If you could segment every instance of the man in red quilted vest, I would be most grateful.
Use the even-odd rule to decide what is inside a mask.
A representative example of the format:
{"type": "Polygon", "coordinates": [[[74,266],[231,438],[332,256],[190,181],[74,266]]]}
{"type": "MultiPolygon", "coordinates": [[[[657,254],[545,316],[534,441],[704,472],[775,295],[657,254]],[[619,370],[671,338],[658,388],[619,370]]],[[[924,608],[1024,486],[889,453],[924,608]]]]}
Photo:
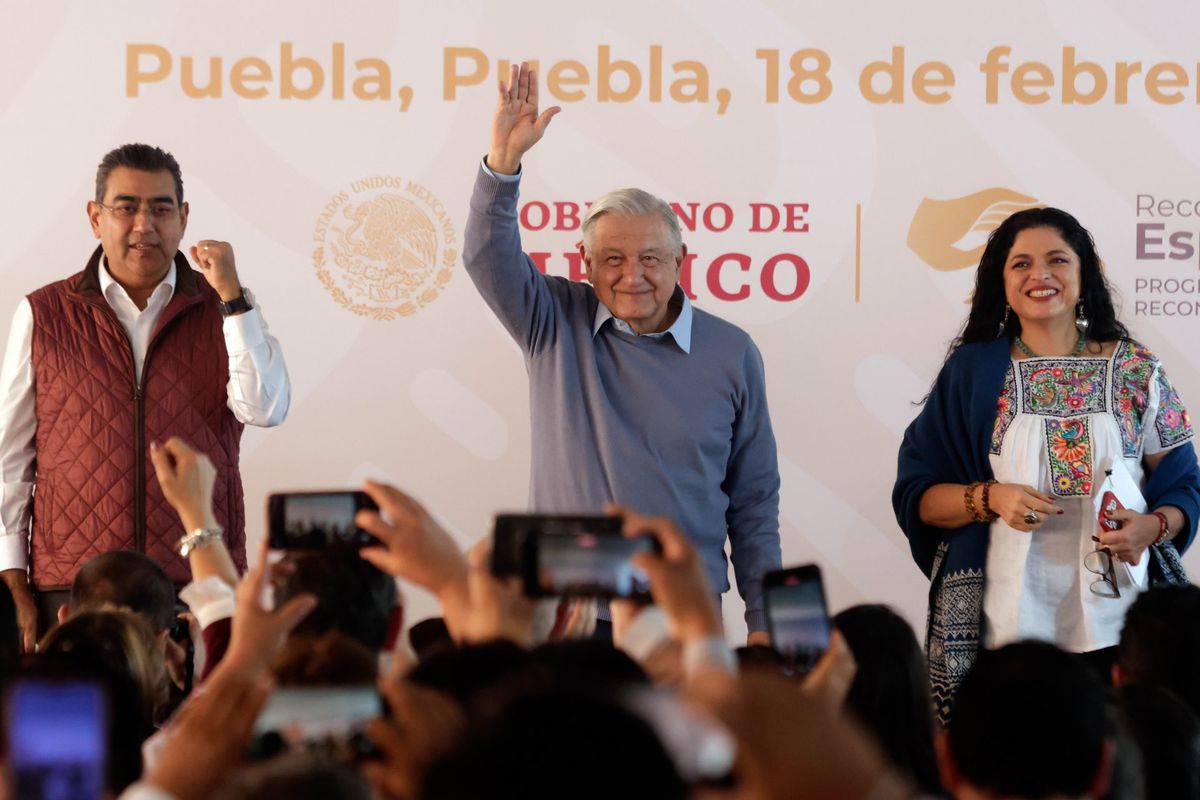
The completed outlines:
{"type": "Polygon", "coordinates": [[[197,272],[179,249],[189,219],[180,168],[175,158],[157,147],[129,143],[105,155],[97,170],[95,200],[86,205],[90,226],[100,244],[81,272],[32,292],[17,308],[0,371],[0,575],[14,595],[26,649],[32,649],[39,617],[48,626],[79,568],[98,553],[125,548],[149,554],[178,585],[190,578],[181,550],[223,537],[240,568],[244,568],[244,503],[238,463],[242,425],[275,426],[283,421],[290,402],[290,385],[280,346],[271,335],[252,295],[241,284],[230,244],[205,238],[189,249],[197,272]],[[150,446],[177,434],[211,457],[219,472],[213,500],[220,528],[186,532],[161,492],[150,459],[150,446]]]}

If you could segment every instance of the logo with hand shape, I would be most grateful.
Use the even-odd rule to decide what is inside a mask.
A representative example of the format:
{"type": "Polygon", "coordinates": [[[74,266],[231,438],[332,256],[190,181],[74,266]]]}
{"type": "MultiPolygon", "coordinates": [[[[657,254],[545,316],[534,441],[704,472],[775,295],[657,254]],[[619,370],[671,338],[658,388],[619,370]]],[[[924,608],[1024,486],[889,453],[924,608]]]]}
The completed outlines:
{"type": "Polygon", "coordinates": [[[986,241],[972,245],[965,244],[984,238],[993,231],[1009,216],[1017,211],[1041,205],[1036,199],[1005,188],[998,187],[981,191],[964,197],[947,200],[923,199],[914,215],[907,237],[907,246],[932,268],[939,271],[954,271],[977,265],[986,245],[986,241]]]}

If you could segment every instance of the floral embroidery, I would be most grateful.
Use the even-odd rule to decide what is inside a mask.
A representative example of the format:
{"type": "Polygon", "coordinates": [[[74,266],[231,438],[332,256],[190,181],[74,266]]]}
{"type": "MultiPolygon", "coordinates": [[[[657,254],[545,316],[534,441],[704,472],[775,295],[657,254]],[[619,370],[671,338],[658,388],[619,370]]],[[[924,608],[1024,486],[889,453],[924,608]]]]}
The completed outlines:
{"type": "Polygon", "coordinates": [[[1092,491],[1093,457],[1089,422],[1086,418],[1061,420],[1053,418],[1045,420],[1047,452],[1050,469],[1051,487],[1054,494],[1061,497],[1090,496],[1092,491]]]}
{"type": "Polygon", "coordinates": [[[1193,431],[1188,413],[1173,386],[1163,371],[1159,368],[1156,379],[1159,391],[1158,411],[1154,423],[1162,449],[1170,448],[1192,437],[1193,431]]]}
{"type": "Polygon", "coordinates": [[[1148,403],[1150,382],[1158,360],[1145,348],[1131,341],[1122,341],[1114,354],[1113,363],[1112,397],[1115,405],[1114,412],[1122,438],[1123,456],[1130,458],[1137,457],[1141,448],[1143,419],[1148,403]]]}
{"type": "Polygon", "coordinates": [[[997,415],[995,419],[990,453],[1000,455],[1004,435],[1015,416],[1017,403],[1014,371],[1011,364],[1007,369],[1002,390],[997,403],[997,415]]]}
{"type": "Polygon", "coordinates": [[[1103,388],[1106,382],[1107,360],[1089,359],[1030,359],[1019,362],[1023,389],[1023,412],[1056,417],[1070,417],[1088,413],[1097,413],[1105,411],[1105,394],[1103,388]]]}

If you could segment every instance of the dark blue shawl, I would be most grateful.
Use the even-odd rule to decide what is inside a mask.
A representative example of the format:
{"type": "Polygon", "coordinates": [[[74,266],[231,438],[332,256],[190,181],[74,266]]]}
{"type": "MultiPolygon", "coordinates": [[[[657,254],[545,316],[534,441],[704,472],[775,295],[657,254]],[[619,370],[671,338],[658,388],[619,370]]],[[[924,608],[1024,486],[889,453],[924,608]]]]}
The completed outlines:
{"type": "MultiPolygon", "coordinates": [[[[989,452],[997,405],[1011,353],[1011,340],[1001,337],[991,341],[960,346],[946,361],[920,414],[906,430],[898,457],[898,474],[892,497],[896,518],[908,540],[915,563],[931,579],[926,643],[932,687],[940,719],[948,720],[950,702],[956,687],[972,666],[980,644],[985,563],[988,544],[988,525],[976,522],[957,529],[943,529],[923,523],[919,515],[920,498],[936,483],[967,483],[992,479],[989,452]]],[[[1200,471],[1192,444],[1188,442],[1168,452],[1150,476],[1144,491],[1150,509],[1172,504],[1183,512],[1188,522],[1173,540],[1181,554],[1191,544],[1200,515],[1200,471]]]]}

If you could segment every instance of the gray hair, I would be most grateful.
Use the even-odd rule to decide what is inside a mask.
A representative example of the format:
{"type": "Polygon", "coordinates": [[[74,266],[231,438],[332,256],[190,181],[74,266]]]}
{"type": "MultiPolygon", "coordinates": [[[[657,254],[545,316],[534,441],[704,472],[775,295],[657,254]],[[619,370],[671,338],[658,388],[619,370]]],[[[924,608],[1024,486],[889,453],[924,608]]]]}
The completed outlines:
{"type": "Polygon", "coordinates": [[[679,252],[682,246],[682,235],[680,223],[677,215],[665,201],[643,190],[635,188],[627,188],[610,192],[597,199],[590,207],[582,223],[582,232],[585,247],[590,250],[590,231],[599,217],[606,214],[615,214],[629,216],[635,216],[656,214],[662,219],[675,252],[679,252]]]}

